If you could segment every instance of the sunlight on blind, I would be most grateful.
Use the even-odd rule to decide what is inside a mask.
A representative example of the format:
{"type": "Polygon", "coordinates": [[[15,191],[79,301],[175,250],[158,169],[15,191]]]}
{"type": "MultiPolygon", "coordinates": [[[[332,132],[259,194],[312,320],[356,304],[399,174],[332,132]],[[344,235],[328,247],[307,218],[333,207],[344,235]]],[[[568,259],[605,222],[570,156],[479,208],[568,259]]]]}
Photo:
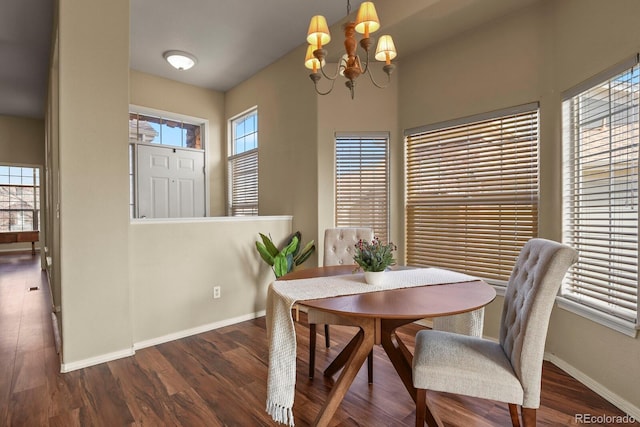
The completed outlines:
{"type": "Polygon", "coordinates": [[[462,271],[488,279],[507,280],[520,250],[526,241],[538,235],[538,106],[516,113],[500,113],[490,118],[452,126],[448,125],[421,132],[406,133],[406,259],[408,265],[441,267],[462,271]]]}
{"type": "Polygon", "coordinates": [[[388,242],[389,234],[389,197],[388,174],[389,167],[388,160],[388,137],[380,137],[336,136],[336,184],[335,219],[337,227],[347,227],[368,226],[373,228],[375,236],[379,237],[383,242],[388,242]]]}
{"type": "Polygon", "coordinates": [[[563,123],[565,139],[564,192],[564,241],[579,251],[580,261],[570,269],[562,288],[562,296],[625,321],[637,323],[638,289],[638,213],[639,88],[640,72],[637,65],[564,100],[563,106],[563,123]]]}
{"type": "Polygon", "coordinates": [[[231,188],[231,199],[230,214],[233,216],[241,216],[258,215],[258,150],[254,149],[234,156],[230,157],[229,162],[229,169],[231,188]]]}

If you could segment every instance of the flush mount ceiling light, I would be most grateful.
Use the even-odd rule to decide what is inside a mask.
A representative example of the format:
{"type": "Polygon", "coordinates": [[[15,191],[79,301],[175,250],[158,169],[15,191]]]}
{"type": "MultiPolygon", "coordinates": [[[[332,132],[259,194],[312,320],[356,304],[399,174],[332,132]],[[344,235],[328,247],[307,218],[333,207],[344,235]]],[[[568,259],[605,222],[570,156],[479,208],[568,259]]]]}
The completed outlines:
{"type": "Polygon", "coordinates": [[[172,50],[164,52],[163,57],[175,68],[179,70],[187,70],[193,67],[197,62],[197,60],[195,56],[186,52],[175,50],[172,50]]]}
{"type": "MultiPolygon", "coordinates": [[[[370,35],[381,27],[373,2],[366,1],[361,4],[355,22],[347,22],[344,27],[345,39],[344,44],[346,53],[341,58],[334,76],[327,75],[325,71],[325,60],[327,53],[322,47],[330,42],[331,38],[325,17],[318,15],[312,18],[309,27],[307,40],[309,44],[305,58],[305,66],[313,71],[309,76],[314,83],[316,92],[321,95],[326,95],[332,91],[334,82],[340,75],[348,79],[345,83],[353,99],[356,79],[363,74],[367,74],[374,85],[379,88],[383,88],[387,85],[381,85],[374,80],[369,64],[371,47],[374,41],[370,35]],[[356,32],[364,35],[360,42],[360,47],[365,51],[363,62],[357,54],[357,42],[355,36],[356,32]],[[318,89],[318,83],[323,77],[332,82],[328,91],[323,92],[318,89]]],[[[374,56],[376,60],[385,62],[383,70],[387,77],[387,84],[390,80],[390,76],[396,66],[390,62],[398,55],[393,41],[390,35],[384,35],[379,38],[374,56]]],[[[351,10],[350,0],[347,0],[347,16],[351,10]]]]}

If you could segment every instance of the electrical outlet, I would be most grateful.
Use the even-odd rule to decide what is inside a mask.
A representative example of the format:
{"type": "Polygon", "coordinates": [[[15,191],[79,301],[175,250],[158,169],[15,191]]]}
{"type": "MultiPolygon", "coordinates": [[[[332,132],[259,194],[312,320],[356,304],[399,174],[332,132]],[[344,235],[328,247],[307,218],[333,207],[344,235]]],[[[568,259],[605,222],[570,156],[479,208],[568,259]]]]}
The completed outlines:
{"type": "Polygon", "coordinates": [[[213,298],[216,299],[220,298],[221,296],[221,287],[219,286],[214,286],[213,291],[213,298]]]}

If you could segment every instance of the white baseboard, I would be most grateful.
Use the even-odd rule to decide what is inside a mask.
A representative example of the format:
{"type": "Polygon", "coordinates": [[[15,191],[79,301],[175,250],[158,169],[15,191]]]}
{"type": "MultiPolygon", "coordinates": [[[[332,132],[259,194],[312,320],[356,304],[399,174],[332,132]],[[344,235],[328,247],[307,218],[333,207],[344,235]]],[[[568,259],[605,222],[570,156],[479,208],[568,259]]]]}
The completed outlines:
{"type": "Polygon", "coordinates": [[[114,360],[131,356],[135,353],[132,348],[131,348],[105,354],[98,356],[77,361],[69,363],[61,363],[61,372],[65,373],[84,368],[100,364],[114,360]]]}
{"type": "MultiPolygon", "coordinates": [[[[615,406],[625,413],[638,420],[640,420],[640,408],[639,408],[620,396],[610,390],[601,384],[582,372],[563,360],[552,354],[545,351],[544,359],[554,364],[590,389],[615,406]]],[[[600,414],[592,414],[596,415],[600,414]]]]}
{"type": "Polygon", "coordinates": [[[147,340],[134,343],[132,348],[118,351],[74,362],[61,364],[61,372],[65,373],[80,369],[123,358],[133,356],[136,350],[172,341],[212,330],[257,318],[265,315],[265,310],[208,324],[147,340]]]}
{"type": "Polygon", "coordinates": [[[265,310],[241,316],[203,325],[193,328],[142,341],[137,342],[133,344],[133,349],[137,350],[172,341],[194,335],[206,332],[257,318],[265,315],[265,310]]]}

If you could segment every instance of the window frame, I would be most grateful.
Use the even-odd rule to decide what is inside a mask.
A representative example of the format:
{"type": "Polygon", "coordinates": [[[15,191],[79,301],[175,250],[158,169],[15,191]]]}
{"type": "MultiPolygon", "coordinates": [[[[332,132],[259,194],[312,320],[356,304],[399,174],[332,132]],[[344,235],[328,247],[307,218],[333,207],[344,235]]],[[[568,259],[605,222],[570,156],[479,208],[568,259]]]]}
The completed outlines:
{"type": "MultiPolygon", "coordinates": [[[[520,122],[518,117],[523,116],[522,122],[527,124],[527,117],[532,116],[529,120],[535,123],[528,126],[536,132],[528,131],[533,137],[523,140],[531,146],[528,156],[531,160],[527,163],[533,184],[523,186],[526,193],[518,199],[529,197],[531,205],[529,209],[524,201],[517,202],[523,205],[524,219],[529,218],[529,223],[523,222],[522,235],[513,232],[512,241],[505,249],[501,247],[492,249],[496,253],[504,251],[504,255],[493,255],[494,259],[513,259],[507,263],[500,261],[503,265],[497,270],[488,268],[474,267],[472,263],[454,260],[460,256],[453,251],[449,254],[444,251],[437,250],[439,259],[426,257],[421,254],[422,260],[418,260],[417,264],[432,266],[442,266],[446,268],[454,268],[481,277],[485,274],[491,274],[497,277],[483,277],[486,281],[494,285],[499,294],[503,293],[516,258],[522,246],[530,238],[538,236],[540,180],[539,174],[540,164],[540,110],[538,102],[534,102],[490,112],[409,129],[404,131],[405,139],[404,177],[405,189],[405,241],[404,247],[407,264],[416,263],[412,258],[409,239],[411,222],[424,222],[418,217],[425,215],[428,219],[434,214],[427,212],[435,207],[438,212],[441,210],[439,206],[445,207],[445,215],[455,207],[464,207],[456,214],[460,219],[455,222],[444,222],[442,226],[438,225],[442,220],[450,221],[450,215],[442,218],[432,218],[431,225],[426,226],[430,229],[422,232],[426,237],[436,232],[428,230],[446,231],[439,228],[446,227],[459,233],[458,241],[469,247],[470,254],[466,257],[474,261],[481,260],[473,258],[473,252],[488,241],[490,232],[485,230],[475,231],[479,235],[474,238],[470,238],[467,230],[462,224],[476,224],[477,215],[489,215],[473,211],[477,206],[500,206],[504,203],[499,202],[495,182],[493,188],[484,199],[478,201],[470,200],[464,205],[458,205],[456,200],[462,196],[441,198],[438,194],[445,190],[453,195],[457,194],[454,187],[444,189],[430,186],[435,182],[448,182],[452,179],[466,180],[470,182],[462,186],[460,191],[469,192],[469,188],[483,188],[478,186],[468,187],[475,182],[484,185],[482,180],[473,177],[473,168],[468,168],[471,174],[467,179],[460,175],[455,169],[441,172],[434,167],[431,172],[436,173],[435,178],[430,178],[423,174],[422,181],[412,182],[412,173],[419,177],[424,171],[427,166],[415,163],[421,158],[409,151],[419,148],[413,145],[412,138],[418,139],[417,143],[423,143],[423,149],[441,139],[443,144],[450,145],[448,154],[438,149],[426,152],[423,156],[428,161],[436,162],[436,158],[429,161],[429,157],[436,157],[450,156],[458,151],[455,145],[463,146],[463,140],[473,138],[465,132],[478,131],[486,131],[492,122],[512,120],[516,125],[520,122]],[[423,213],[409,213],[410,209],[420,209],[426,202],[428,209],[423,213]],[[457,175],[452,178],[437,178],[440,174],[446,177],[447,173],[457,175]],[[430,156],[428,152],[435,153],[435,156],[430,156]],[[427,185],[432,189],[423,189],[427,185]],[[444,133],[438,137],[437,132],[444,133]],[[481,268],[475,272],[474,268],[481,268]],[[419,171],[419,174],[411,170],[419,171]]],[[[422,249],[422,253],[436,253],[436,245],[439,249],[441,244],[431,243],[427,240],[422,243],[427,245],[422,249]]],[[[502,169],[492,166],[490,172],[502,176],[502,169]]],[[[481,219],[492,225],[497,220],[483,217],[481,219]]],[[[517,160],[509,160],[506,165],[520,164],[517,160]]],[[[485,136],[480,133],[474,137],[483,141],[485,136]]],[[[457,155],[459,163],[464,164],[464,157],[457,155]]],[[[505,129],[505,135],[498,133],[504,140],[507,133],[505,129]]],[[[487,253],[487,257],[491,258],[491,254],[487,253]]],[[[470,153],[467,157],[474,157],[470,153]]]]}
{"type": "MultiPolygon", "coordinates": [[[[334,209],[334,223],[336,227],[372,227],[376,236],[381,238],[384,242],[388,242],[390,238],[390,189],[391,185],[390,180],[390,132],[336,132],[334,136],[334,164],[335,168],[334,209]],[[385,180],[384,197],[386,205],[385,211],[383,215],[385,219],[378,219],[379,215],[373,215],[374,220],[374,224],[366,223],[363,221],[347,221],[341,222],[339,213],[340,207],[340,184],[338,176],[339,162],[339,141],[343,141],[346,145],[348,141],[366,141],[368,140],[384,144],[384,172],[385,180]],[[384,224],[385,230],[381,230],[375,225],[381,222],[384,224]]],[[[367,180],[370,182],[377,182],[377,176],[373,176],[369,172],[367,180]]],[[[362,152],[359,152],[358,157],[359,162],[358,166],[361,166],[363,158],[362,152]]],[[[343,191],[349,191],[347,182],[343,191]]],[[[362,172],[361,167],[357,171],[362,172]]],[[[377,149],[375,154],[379,154],[377,149]]],[[[361,172],[359,175],[362,178],[361,172]]]]}
{"type": "MultiPolygon", "coordinates": [[[[608,114],[603,115],[603,126],[606,118],[610,119],[621,112],[611,109],[611,84],[619,76],[631,71],[635,73],[631,80],[640,78],[640,66],[639,55],[635,56],[613,66],[562,93],[563,168],[563,241],[575,247],[585,257],[585,265],[580,260],[569,269],[557,300],[559,307],[629,336],[636,337],[640,324],[640,301],[637,294],[640,289],[638,282],[637,268],[640,248],[637,241],[638,223],[638,199],[637,195],[638,177],[636,172],[635,216],[636,234],[635,250],[636,254],[636,301],[635,322],[623,318],[622,314],[613,314],[617,311],[615,302],[609,314],[602,303],[599,309],[581,295],[580,278],[595,267],[586,263],[586,259],[593,250],[584,238],[582,243],[580,235],[590,228],[586,221],[587,203],[588,180],[584,172],[581,178],[575,171],[579,163],[594,153],[575,156],[577,150],[588,151],[588,145],[576,147],[577,139],[583,135],[576,136],[576,122],[572,103],[578,102],[580,96],[607,84],[608,96],[607,100],[608,114]],[[576,205],[584,206],[580,217],[575,217],[576,205]],[[579,202],[572,202],[577,196],[582,196],[579,202]]],[[[635,87],[630,91],[632,100],[629,104],[632,112],[624,118],[632,117],[637,130],[640,126],[639,107],[640,83],[636,81],[631,83],[635,87]]],[[[615,150],[627,149],[639,144],[635,136],[624,139],[625,147],[616,147],[615,150]]],[[[611,131],[612,126],[608,126],[610,130],[607,136],[597,140],[610,145],[618,141],[613,139],[611,131]]],[[[611,162],[606,165],[609,175],[609,184],[617,179],[618,175],[612,176],[611,162]]],[[[615,291],[615,283],[610,283],[597,293],[605,294],[608,289],[615,291]]],[[[609,203],[608,218],[620,212],[609,203]]],[[[612,271],[615,280],[619,280],[621,272],[612,271]]],[[[635,158],[636,170],[638,166],[638,157],[635,158]]],[[[634,173],[627,173],[626,177],[634,176],[634,173]]],[[[616,245],[610,245],[615,251],[616,245]]],[[[610,148],[607,153],[615,151],[610,148]]]]}
{"type": "MultiPolygon", "coordinates": [[[[32,218],[32,229],[26,229],[22,228],[19,230],[12,229],[6,230],[0,230],[2,232],[40,231],[41,196],[42,186],[42,180],[41,171],[39,166],[20,164],[16,164],[2,163],[0,166],[10,168],[31,169],[32,171],[33,185],[23,184],[0,184],[0,186],[27,188],[32,188],[33,190],[34,204],[33,209],[0,209],[4,212],[31,212],[32,218]]],[[[9,177],[14,175],[6,175],[9,177]]]]}
{"type": "Polygon", "coordinates": [[[258,107],[254,106],[232,117],[228,121],[227,168],[227,206],[226,208],[228,216],[259,216],[259,122],[258,107]],[[242,167],[250,165],[249,179],[252,185],[256,189],[245,192],[244,197],[250,197],[252,202],[245,206],[241,207],[234,201],[235,188],[236,182],[234,178],[234,164],[238,164],[242,167]],[[255,115],[255,128],[253,132],[255,135],[255,148],[236,153],[236,144],[239,139],[248,136],[247,132],[240,137],[236,135],[236,123],[255,115]],[[255,192],[255,196],[250,194],[255,192]],[[239,208],[240,213],[236,213],[239,208]]]}

